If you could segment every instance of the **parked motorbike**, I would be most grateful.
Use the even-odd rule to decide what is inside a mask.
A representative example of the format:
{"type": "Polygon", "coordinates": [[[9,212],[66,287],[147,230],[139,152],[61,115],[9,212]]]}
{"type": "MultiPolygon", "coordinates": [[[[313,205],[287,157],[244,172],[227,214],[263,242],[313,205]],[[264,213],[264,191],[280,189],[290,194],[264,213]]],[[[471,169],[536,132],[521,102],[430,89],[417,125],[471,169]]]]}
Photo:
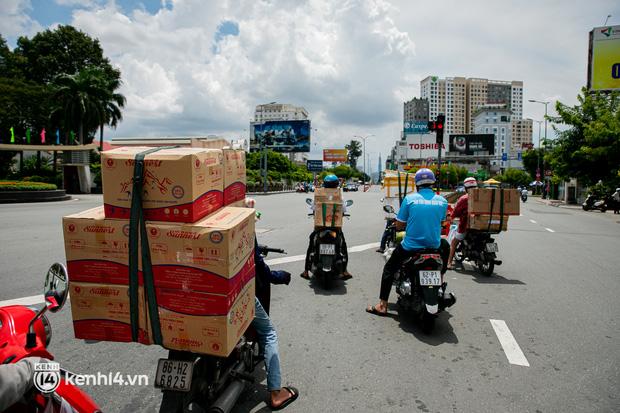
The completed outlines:
{"type": "Polygon", "coordinates": [[[587,196],[582,205],[582,207],[584,211],[595,210],[600,210],[601,212],[605,212],[608,208],[606,200],[598,200],[593,196],[595,195],[591,194],[587,196]]]}
{"type": "MultiPolygon", "coordinates": [[[[2,364],[16,363],[27,357],[40,357],[54,361],[54,356],[47,350],[52,338],[51,324],[45,314],[47,312],[56,313],[64,306],[68,293],[68,276],[66,268],[62,264],[56,263],[50,267],[46,275],[44,291],[45,304],[40,308],[33,306],[12,305],[0,307],[0,360],[2,364]]],[[[96,403],[82,390],[68,381],[72,373],[61,368],[58,375],[54,374],[35,374],[34,378],[35,386],[18,402],[9,408],[6,412],[68,412],[70,406],[71,412],[86,413],[102,412],[96,403]],[[54,391],[48,392],[40,391],[39,387],[44,389],[56,387],[54,391]]]]}
{"type": "Polygon", "coordinates": [[[394,284],[398,298],[397,303],[402,311],[420,321],[422,329],[425,333],[430,333],[433,329],[437,315],[456,303],[456,296],[451,292],[447,293],[447,283],[441,273],[443,261],[438,250],[429,249],[420,251],[405,261],[395,276],[394,284]]]}
{"type": "MultiPolygon", "coordinates": [[[[252,328],[248,327],[232,352],[227,358],[215,356],[174,350],[169,351],[168,359],[159,359],[155,379],[155,387],[160,388],[163,393],[162,401],[160,407],[160,413],[183,413],[190,412],[227,413],[231,411],[248,383],[254,383],[253,370],[263,360],[259,355],[259,346],[252,328]]],[[[258,245],[258,251],[264,258],[270,252],[285,254],[284,250],[272,248],[264,245],[258,245]]]]}
{"type": "MultiPolygon", "coordinates": [[[[329,289],[334,280],[338,279],[344,270],[346,262],[345,254],[341,249],[343,235],[341,228],[325,227],[318,229],[318,233],[314,240],[314,245],[312,246],[310,258],[312,264],[311,271],[316,279],[320,281],[325,289],[329,289]]],[[[308,197],[305,202],[311,207],[313,207],[313,201],[308,197]]],[[[345,201],[346,207],[350,207],[353,203],[352,199],[345,201]]],[[[351,215],[344,213],[345,218],[351,215]]],[[[312,211],[309,216],[314,215],[314,211],[312,211]]]]}
{"type": "Polygon", "coordinates": [[[468,260],[474,262],[481,273],[486,276],[492,275],[495,265],[501,265],[502,261],[497,259],[498,245],[491,236],[491,233],[482,231],[468,230],[464,239],[456,247],[454,255],[454,260],[459,263],[468,260]]]}

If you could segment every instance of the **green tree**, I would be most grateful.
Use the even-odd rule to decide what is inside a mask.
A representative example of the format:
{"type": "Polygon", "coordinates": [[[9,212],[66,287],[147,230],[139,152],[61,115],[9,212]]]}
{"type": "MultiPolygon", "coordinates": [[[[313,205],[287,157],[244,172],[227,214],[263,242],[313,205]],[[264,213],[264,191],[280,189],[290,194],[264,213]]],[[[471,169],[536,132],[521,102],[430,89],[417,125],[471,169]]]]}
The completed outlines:
{"type": "Polygon", "coordinates": [[[357,161],[362,154],[362,145],[359,141],[355,140],[351,140],[349,144],[345,145],[345,147],[348,151],[347,158],[348,156],[348,162],[350,166],[355,170],[357,166],[357,161]]]}
{"type": "Polygon", "coordinates": [[[536,170],[538,169],[539,161],[539,155],[540,157],[540,164],[541,170],[543,165],[543,153],[541,148],[535,148],[537,149],[528,150],[523,152],[522,157],[523,161],[523,165],[525,169],[532,177],[536,177],[536,170]]]}
{"type": "Polygon", "coordinates": [[[587,185],[596,184],[599,180],[606,184],[616,182],[620,168],[620,94],[616,92],[605,94],[597,92],[590,93],[584,88],[578,98],[579,103],[572,108],[558,101],[555,108],[559,116],[550,118],[555,124],[568,126],[567,130],[561,130],[554,125],[554,129],[558,137],[555,141],[552,149],[548,151],[545,160],[549,161],[554,173],[558,178],[567,179],[573,177],[579,179],[587,185]]]}
{"type": "Polygon", "coordinates": [[[122,94],[115,92],[120,87],[121,83],[120,79],[115,79],[103,78],[102,80],[106,83],[104,86],[105,94],[101,99],[102,111],[99,112],[99,118],[98,118],[100,133],[100,152],[103,151],[103,131],[105,124],[115,129],[119,122],[123,120],[121,109],[125,107],[126,99],[122,94]]]}
{"type": "Polygon", "coordinates": [[[513,187],[522,186],[527,186],[532,180],[530,174],[526,171],[514,168],[509,168],[502,174],[496,176],[493,178],[503,183],[508,184],[513,187]]]}

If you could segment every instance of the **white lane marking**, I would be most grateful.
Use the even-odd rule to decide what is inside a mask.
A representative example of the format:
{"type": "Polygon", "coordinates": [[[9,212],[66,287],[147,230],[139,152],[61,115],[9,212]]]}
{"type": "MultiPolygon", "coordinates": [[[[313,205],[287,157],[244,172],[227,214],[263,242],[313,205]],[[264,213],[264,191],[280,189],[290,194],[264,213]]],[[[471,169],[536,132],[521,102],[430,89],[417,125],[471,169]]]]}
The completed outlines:
{"type": "Polygon", "coordinates": [[[546,230],[552,233],[556,232],[555,231],[549,228],[547,228],[545,227],[546,230]]]}
{"type": "Polygon", "coordinates": [[[42,294],[33,296],[1,301],[0,302],[0,307],[2,306],[17,305],[21,305],[25,306],[38,304],[45,302],[42,294]]]}
{"type": "MultiPolygon", "coordinates": [[[[0,301],[0,306],[17,305],[33,305],[43,303],[44,300],[42,295],[35,295],[37,296],[25,297],[4,301],[0,301]]],[[[276,265],[294,262],[303,261],[305,260],[305,255],[297,255],[265,260],[266,265],[276,265]]],[[[364,244],[348,248],[348,252],[359,252],[378,247],[380,244],[376,242],[374,243],[364,244]]]]}
{"type": "Polygon", "coordinates": [[[536,224],[538,223],[534,220],[530,219],[529,221],[534,224],[536,224]]]}
{"type": "Polygon", "coordinates": [[[504,320],[497,320],[491,319],[490,321],[503,349],[510,364],[511,364],[529,367],[530,365],[515,339],[504,320]]]}

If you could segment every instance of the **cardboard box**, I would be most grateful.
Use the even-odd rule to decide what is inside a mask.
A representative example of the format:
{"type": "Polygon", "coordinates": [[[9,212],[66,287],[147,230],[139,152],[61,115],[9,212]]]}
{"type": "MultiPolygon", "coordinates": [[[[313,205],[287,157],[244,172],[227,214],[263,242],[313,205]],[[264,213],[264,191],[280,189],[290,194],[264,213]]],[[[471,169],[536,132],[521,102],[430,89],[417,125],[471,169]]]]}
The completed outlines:
{"type": "Polygon", "coordinates": [[[207,302],[212,298],[207,294],[195,293],[191,295],[191,301],[196,301],[189,307],[184,307],[180,304],[165,308],[166,300],[158,301],[160,322],[163,338],[163,346],[168,349],[183,350],[225,357],[231,353],[241,336],[253,320],[255,311],[255,282],[252,277],[234,299],[226,313],[213,315],[208,311],[204,311],[202,304],[207,302]]]}
{"type": "Polygon", "coordinates": [[[415,182],[415,174],[395,171],[390,170],[386,170],[383,181],[383,187],[385,192],[385,196],[389,198],[392,197],[399,198],[399,174],[400,176],[400,195],[403,197],[416,191],[415,182]]]}
{"type": "MultiPolygon", "coordinates": [[[[223,206],[223,155],[220,149],[184,148],[160,149],[145,156],[143,204],[145,220],[153,220],[183,222],[194,222],[214,212],[223,206]]],[[[105,216],[109,218],[129,219],[131,203],[132,180],[135,155],[151,148],[145,147],[122,147],[101,153],[105,216]]]]}
{"type": "MultiPolygon", "coordinates": [[[[75,338],[82,339],[104,341],[131,342],[131,333],[129,295],[129,287],[125,285],[86,283],[70,281],[69,291],[75,338]]],[[[149,333],[149,328],[146,323],[146,308],[143,287],[138,289],[139,327],[138,342],[145,344],[150,344],[149,333]]]]}
{"type": "Polygon", "coordinates": [[[221,138],[191,138],[191,147],[199,148],[218,149],[223,149],[231,146],[231,143],[225,139],[221,138]]]}
{"type": "Polygon", "coordinates": [[[502,221],[501,216],[495,215],[494,216],[488,215],[478,215],[470,214],[468,218],[468,229],[472,229],[486,231],[491,231],[495,232],[500,231],[506,231],[508,223],[509,215],[504,215],[502,221]],[[501,228],[500,226],[500,222],[502,222],[501,228]],[[489,221],[491,225],[489,226],[489,221]]]}
{"type": "Polygon", "coordinates": [[[518,190],[514,189],[486,188],[477,188],[470,191],[468,198],[468,212],[476,214],[501,215],[520,215],[520,195],[518,190]],[[494,201],[492,201],[494,196],[494,201]]]}
{"type": "Polygon", "coordinates": [[[315,227],[342,227],[343,221],[343,205],[342,192],[340,188],[316,188],[314,196],[314,223],[315,227]]]}
{"type": "Polygon", "coordinates": [[[71,281],[80,282],[110,284],[128,284],[128,269],[129,221],[108,219],[104,218],[104,208],[101,206],[78,213],[63,217],[63,230],[68,273],[71,281]]]}
{"type": "Polygon", "coordinates": [[[247,208],[226,207],[193,224],[184,224],[152,221],[146,222],[154,276],[156,286],[163,288],[172,288],[226,294],[244,284],[253,272],[254,265],[253,254],[254,244],[255,210],[247,208]]]}
{"type": "Polygon", "coordinates": [[[223,149],[224,200],[224,205],[231,205],[244,200],[246,195],[246,155],[244,149],[223,149]]]}

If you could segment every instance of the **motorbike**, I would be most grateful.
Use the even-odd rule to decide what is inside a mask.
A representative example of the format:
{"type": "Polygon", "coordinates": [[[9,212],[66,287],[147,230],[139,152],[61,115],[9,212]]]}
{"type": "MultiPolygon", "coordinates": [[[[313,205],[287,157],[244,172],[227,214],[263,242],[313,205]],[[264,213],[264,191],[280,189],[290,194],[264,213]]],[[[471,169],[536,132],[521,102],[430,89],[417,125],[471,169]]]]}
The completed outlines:
{"type": "Polygon", "coordinates": [[[454,255],[454,260],[460,264],[465,260],[474,261],[478,269],[483,275],[488,276],[492,275],[495,265],[501,265],[502,261],[497,259],[498,246],[497,245],[489,232],[472,230],[468,230],[463,240],[456,247],[454,255]]]}
{"type": "MultiPolygon", "coordinates": [[[[45,312],[56,313],[64,306],[68,295],[68,276],[66,268],[61,263],[55,263],[48,271],[45,279],[44,296],[45,304],[40,308],[33,306],[12,305],[0,307],[0,360],[2,364],[16,363],[27,357],[40,357],[54,361],[54,356],[47,350],[52,338],[52,328],[45,312]]],[[[89,395],[73,384],[70,380],[74,374],[59,367],[57,370],[36,371],[33,378],[34,386],[22,399],[10,407],[5,412],[55,412],[100,413],[101,410],[89,395]]]]}
{"type": "Polygon", "coordinates": [[[521,198],[522,202],[526,202],[528,198],[528,195],[525,193],[521,193],[521,198]]]}
{"type": "MultiPolygon", "coordinates": [[[[187,351],[170,350],[167,358],[158,361],[155,379],[155,387],[161,389],[163,393],[162,401],[160,407],[160,413],[183,413],[190,412],[227,413],[231,411],[248,383],[254,383],[253,371],[263,360],[260,356],[258,343],[251,325],[244,333],[230,355],[227,358],[209,355],[192,353],[187,351]]],[[[263,245],[258,245],[258,251],[264,258],[271,252],[284,254],[285,250],[273,248],[263,245]]]]}
{"type": "MultiPolygon", "coordinates": [[[[321,281],[323,288],[329,289],[333,281],[339,278],[345,268],[346,260],[344,253],[341,249],[342,241],[342,231],[340,228],[325,227],[314,230],[318,231],[317,235],[314,239],[314,244],[311,249],[310,261],[312,262],[311,271],[316,279],[321,281]]],[[[305,202],[311,207],[313,207],[313,201],[308,197],[305,202]]],[[[346,207],[350,207],[353,203],[352,199],[345,201],[346,207]]],[[[344,213],[344,217],[350,217],[350,214],[344,213]]],[[[307,214],[313,216],[314,212],[307,214]]]]}
{"type": "Polygon", "coordinates": [[[598,200],[593,196],[595,195],[591,194],[587,196],[582,205],[582,207],[584,211],[595,210],[599,210],[604,213],[608,209],[606,200],[598,200]]]}

